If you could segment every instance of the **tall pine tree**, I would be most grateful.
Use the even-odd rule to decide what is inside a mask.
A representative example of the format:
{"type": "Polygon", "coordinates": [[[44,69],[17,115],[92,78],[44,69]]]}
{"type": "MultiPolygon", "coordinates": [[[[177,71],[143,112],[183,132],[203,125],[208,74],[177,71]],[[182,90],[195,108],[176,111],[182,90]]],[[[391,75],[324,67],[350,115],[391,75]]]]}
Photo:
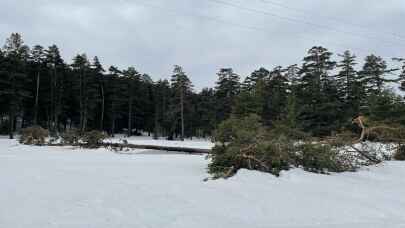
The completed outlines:
{"type": "Polygon", "coordinates": [[[183,142],[185,135],[185,105],[187,101],[189,95],[192,91],[192,86],[191,82],[181,66],[175,65],[174,67],[173,74],[171,78],[171,86],[173,90],[174,94],[174,102],[179,105],[179,110],[178,108],[174,108],[174,110],[178,110],[178,111],[180,115],[180,138],[183,142]]]}
{"type": "Polygon", "coordinates": [[[336,78],[338,93],[340,101],[343,103],[345,112],[345,118],[352,118],[356,117],[359,113],[361,104],[364,100],[364,88],[363,84],[359,79],[357,71],[355,69],[356,64],[357,66],[356,57],[349,51],[345,51],[344,54],[338,55],[343,59],[337,64],[338,72],[336,78]]]}
{"type": "Polygon", "coordinates": [[[44,64],[45,62],[46,54],[43,47],[39,45],[35,45],[31,51],[31,55],[30,57],[32,64],[35,69],[35,93],[34,91],[35,96],[34,107],[34,111],[33,124],[36,125],[38,124],[39,102],[40,90],[41,79],[41,75],[43,68],[45,68],[44,64]]]}
{"type": "Polygon", "coordinates": [[[134,104],[137,97],[139,87],[140,79],[140,75],[138,71],[136,71],[134,67],[129,67],[127,70],[123,71],[123,75],[125,79],[125,81],[127,85],[126,92],[127,90],[127,96],[128,114],[127,112],[128,121],[127,126],[128,124],[127,135],[129,137],[132,135],[133,131],[132,132],[133,127],[134,111],[134,104]]]}
{"type": "Polygon", "coordinates": [[[59,49],[56,45],[51,45],[46,52],[46,57],[45,62],[48,66],[49,72],[49,92],[50,92],[48,96],[49,100],[49,107],[48,112],[49,114],[48,119],[49,129],[54,133],[59,131],[59,118],[62,113],[63,109],[62,105],[63,87],[63,77],[64,63],[61,57],[59,49]]]}
{"type": "Polygon", "coordinates": [[[105,71],[99,60],[97,56],[96,55],[93,59],[92,67],[93,73],[95,76],[96,82],[98,86],[99,96],[99,110],[100,108],[99,114],[100,112],[99,118],[99,122],[98,129],[102,131],[103,131],[104,127],[105,107],[105,86],[104,73],[105,71]]]}

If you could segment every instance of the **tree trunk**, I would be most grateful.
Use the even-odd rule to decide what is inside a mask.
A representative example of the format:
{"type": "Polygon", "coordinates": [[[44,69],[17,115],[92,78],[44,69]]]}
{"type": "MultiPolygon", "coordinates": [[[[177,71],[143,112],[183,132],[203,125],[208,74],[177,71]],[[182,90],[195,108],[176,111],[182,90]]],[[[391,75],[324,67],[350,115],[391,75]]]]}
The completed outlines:
{"type": "Polygon", "coordinates": [[[83,70],[80,71],[79,82],[79,100],[80,118],[80,128],[81,132],[83,132],[84,118],[84,111],[83,105],[84,107],[83,100],[83,70]]]}
{"type": "Polygon", "coordinates": [[[14,116],[15,118],[14,110],[10,110],[9,117],[9,139],[14,139],[14,116]]]}
{"type": "Polygon", "coordinates": [[[105,106],[105,102],[104,87],[105,86],[101,85],[101,93],[102,99],[101,110],[100,125],[100,130],[103,131],[104,118],[105,106]]]}
{"type": "Polygon", "coordinates": [[[115,105],[113,101],[112,105],[112,109],[111,107],[112,111],[112,117],[111,132],[111,136],[114,137],[115,131],[115,105]]]}
{"type": "Polygon", "coordinates": [[[158,115],[158,107],[156,104],[155,108],[154,119],[154,128],[153,137],[154,139],[158,139],[159,135],[158,131],[159,131],[158,115]]]}
{"type": "Polygon", "coordinates": [[[88,99],[86,96],[84,103],[83,117],[83,121],[82,132],[85,132],[87,128],[88,112],[88,99]]]}
{"type": "Polygon", "coordinates": [[[59,118],[58,120],[59,112],[59,95],[60,95],[57,90],[57,80],[56,65],[54,68],[54,79],[53,83],[54,89],[54,95],[56,97],[52,99],[54,99],[54,109],[53,107],[54,113],[53,112],[54,116],[53,121],[54,128],[53,130],[55,133],[58,132],[59,127],[58,126],[59,118]]]}
{"type": "Polygon", "coordinates": [[[36,87],[36,92],[35,101],[34,118],[34,125],[37,125],[38,121],[38,117],[39,101],[39,96],[40,80],[40,74],[39,70],[37,74],[36,87]]]}
{"type": "Polygon", "coordinates": [[[54,131],[54,127],[55,105],[55,96],[54,88],[55,90],[54,83],[54,79],[55,81],[54,75],[55,77],[54,71],[50,71],[51,75],[50,84],[50,114],[49,120],[50,118],[50,131],[52,132],[54,131]]]}
{"type": "Polygon", "coordinates": [[[181,91],[179,92],[181,92],[180,96],[181,102],[181,141],[184,141],[184,100],[183,87],[181,87],[181,91]]]}
{"type": "Polygon", "coordinates": [[[132,134],[132,97],[131,95],[129,99],[128,114],[128,130],[127,135],[129,138],[132,134]]]}

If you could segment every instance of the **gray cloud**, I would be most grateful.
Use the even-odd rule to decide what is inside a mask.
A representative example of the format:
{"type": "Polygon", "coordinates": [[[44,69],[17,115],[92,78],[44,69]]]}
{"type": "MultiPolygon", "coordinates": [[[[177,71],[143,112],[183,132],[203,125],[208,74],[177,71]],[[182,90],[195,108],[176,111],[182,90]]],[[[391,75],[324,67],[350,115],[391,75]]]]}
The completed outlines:
{"type": "Polygon", "coordinates": [[[5,40],[11,32],[20,32],[29,45],[40,44],[46,46],[56,43],[60,48],[67,62],[77,53],[85,52],[90,56],[98,55],[105,66],[116,65],[120,67],[135,66],[139,71],[151,74],[154,79],[169,77],[174,64],[182,65],[198,89],[214,85],[217,70],[221,67],[233,67],[240,75],[245,76],[260,66],[271,68],[276,66],[300,63],[307,49],[315,45],[322,45],[337,53],[350,49],[362,58],[367,54],[374,53],[388,58],[400,56],[405,56],[405,35],[403,19],[405,12],[405,4],[403,0],[380,1],[360,0],[356,1],[350,0],[294,0],[221,0],[246,7],[300,20],[299,22],[292,22],[281,18],[231,7],[206,0],[199,1],[193,0],[123,0],[119,1],[99,0],[84,1],[74,0],[67,1],[23,0],[2,0],[0,4],[0,40],[5,40]],[[334,29],[325,29],[307,24],[317,24],[334,29]],[[292,7],[289,9],[272,4],[273,2],[292,7]],[[394,35],[402,33],[401,37],[394,35]]]}

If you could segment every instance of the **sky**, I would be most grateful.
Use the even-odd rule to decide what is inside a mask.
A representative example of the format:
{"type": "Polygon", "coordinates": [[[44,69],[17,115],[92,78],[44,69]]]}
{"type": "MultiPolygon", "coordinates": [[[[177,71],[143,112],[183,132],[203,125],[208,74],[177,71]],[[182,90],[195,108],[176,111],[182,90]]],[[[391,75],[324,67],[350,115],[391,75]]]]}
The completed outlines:
{"type": "Polygon", "coordinates": [[[43,46],[58,45],[64,58],[68,63],[77,53],[86,53],[89,57],[97,55],[107,70],[110,65],[126,68],[133,65],[140,72],[149,74],[154,80],[170,77],[174,65],[181,65],[192,81],[197,90],[206,87],[213,87],[217,78],[216,74],[220,68],[230,67],[243,78],[259,67],[273,68],[280,65],[285,66],[301,63],[308,49],[316,45],[321,45],[336,53],[341,53],[345,50],[351,50],[359,57],[359,61],[371,53],[382,56],[388,61],[393,57],[405,57],[405,0],[389,0],[383,1],[369,0],[189,0],[36,0],[0,0],[0,42],[4,42],[13,31],[21,33],[25,42],[31,46],[38,44],[43,46]]]}

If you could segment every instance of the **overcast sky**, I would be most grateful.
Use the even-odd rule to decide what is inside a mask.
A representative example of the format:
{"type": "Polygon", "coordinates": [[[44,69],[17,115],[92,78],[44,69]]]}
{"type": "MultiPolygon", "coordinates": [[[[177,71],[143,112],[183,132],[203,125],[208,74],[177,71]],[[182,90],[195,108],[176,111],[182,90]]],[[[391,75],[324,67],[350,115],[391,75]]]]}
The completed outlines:
{"type": "Polygon", "coordinates": [[[40,44],[44,46],[55,44],[60,47],[63,56],[69,63],[75,54],[85,52],[89,56],[98,55],[104,66],[114,65],[122,67],[134,66],[140,72],[150,74],[153,79],[169,78],[174,64],[182,65],[197,89],[214,86],[218,69],[222,67],[231,67],[243,77],[262,66],[270,69],[278,65],[285,66],[300,62],[305,55],[307,49],[315,45],[325,46],[335,53],[350,49],[362,58],[367,54],[374,53],[387,58],[405,56],[405,0],[399,0],[240,0],[79,0],[0,0],[0,39],[3,44],[11,32],[20,32],[28,45],[40,44]]]}

